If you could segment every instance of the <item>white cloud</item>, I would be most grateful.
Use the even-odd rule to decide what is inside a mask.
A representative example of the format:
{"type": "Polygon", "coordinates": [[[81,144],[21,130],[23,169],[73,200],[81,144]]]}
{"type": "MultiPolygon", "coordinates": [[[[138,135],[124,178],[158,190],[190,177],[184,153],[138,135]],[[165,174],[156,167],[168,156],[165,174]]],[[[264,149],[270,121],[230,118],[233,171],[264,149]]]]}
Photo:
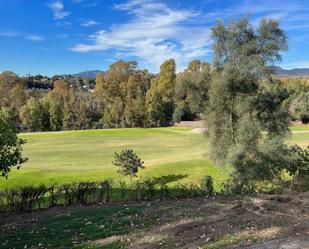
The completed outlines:
{"type": "Polygon", "coordinates": [[[36,35],[29,35],[24,38],[31,41],[44,41],[44,38],[42,36],[36,35]]]}
{"type": "Polygon", "coordinates": [[[58,33],[57,38],[63,39],[65,39],[69,38],[69,35],[65,33],[61,33],[63,34],[59,34],[58,33]]]}
{"type": "Polygon", "coordinates": [[[56,27],[68,27],[72,25],[72,23],[67,21],[57,21],[55,24],[56,27]]]}
{"type": "Polygon", "coordinates": [[[16,32],[12,31],[7,31],[1,32],[0,30],[0,36],[5,37],[18,37],[20,34],[16,32]]]}
{"type": "Polygon", "coordinates": [[[71,2],[74,4],[79,4],[84,2],[88,0],[72,0],[71,2]]]}
{"type": "Polygon", "coordinates": [[[274,0],[270,1],[262,0],[242,0],[231,6],[205,14],[209,17],[217,19],[223,19],[229,21],[239,18],[247,14],[251,17],[254,25],[257,25],[261,18],[270,18],[280,20],[285,30],[303,28],[305,27],[298,24],[309,21],[308,11],[309,11],[308,5],[301,1],[290,1],[274,0]]]}
{"type": "Polygon", "coordinates": [[[116,55],[122,57],[133,57],[139,59],[150,71],[158,71],[160,64],[167,59],[174,58],[178,65],[178,70],[183,69],[186,64],[191,60],[195,58],[207,55],[210,51],[211,40],[209,27],[201,26],[195,23],[199,18],[199,12],[186,9],[171,9],[165,3],[161,3],[150,0],[132,0],[123,4],[115,5],[114,8],[120,11],[126,11],[132,18],[128,22],[114,25],[108,30],[100,30],[89,37],[90,41],[88,44],[78,44],[70,50],[81,52],[100,51],[112,49],[116,51],[116,55]]]}
{"type": "Polygon", "coordinates": [[[92,2],[91,2],[84,5],[85,7],[89,7],[88,8],[97,6],[99,3],[96,1],[92,2]]]}
{"type": "Polygon", "coordinates": [[[55,1],[53,2],[49,4],[48,3],[48,7],[52,10],[54,17],[55,20],[58,20],[63,19],[71,14],[69,13],[71,12],[65,11],[64,10],[64,5],[62,1],[55,1]]]}
{"type": "Polygon", "coordinates": [[[84,20],[81,25],[85,27],[93,26],[98,24],[99,23],[93,20],[84,20]]]}
{"type": "Polygon", "coordinates": [[[94,7],[98,5],[98,1],[94,0],[72,0],[71,3],[74,4],[83,4],[84,7],[94,7]]]}

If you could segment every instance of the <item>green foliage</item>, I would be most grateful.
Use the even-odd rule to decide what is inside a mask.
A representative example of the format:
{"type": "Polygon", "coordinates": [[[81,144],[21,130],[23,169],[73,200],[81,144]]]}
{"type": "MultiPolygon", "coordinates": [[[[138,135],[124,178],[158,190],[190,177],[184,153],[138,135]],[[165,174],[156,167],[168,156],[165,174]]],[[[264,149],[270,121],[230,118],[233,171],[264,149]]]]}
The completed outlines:
{"type": "Polygon", "coordinates": [[[90,182],[86,181],[62,185],[55,185],[48,187],[44,185],[34,186],[22,186],[15,188],[7,189],[0,191],[0,212],[25,212],[52,207],[52,206],[61,205],[67,206],[77,204],[86,205],[95,203],[123,201],[146,201],[162,199],[172,199],[191,198],[209,196],[214,195],[213,182],[211,177],[207,177],[200,186],[192,184],[170,186],[166,183],[157,179],[148,179],[140,181],[136,181],[130,184],[126,184],[123,182],[116,182],[108,179],[100,182],[90,182]]]}
{"type": "Polygon", "coordinates": [[[173,121],[176,122],[183,120],[188,120],[201,119],[201,114],[205,111],[205,107],[208,99],[208,91],[211,83],[211,79],[210,64],[198,60],[194,60],[189,63],[187,68],[184,72],[177,75],[175,90],[175,103],[176,107],[173,116],[173,121]]]}
{"type": "Polygon", "coordinates": [[[97,75],[96,84],[94,91],[94,95],[98,104],[99,110],[102,116],[101,122],[103,127],[141,127],[146,126],[147,122],[146,115],[145,96],[150,84],[150,74],[146,71],[137,70],[137,63],[134,61],[123,62],[125,61],[118,61],[110,66],[106,75],[100,74],[97,75]]]}
{"type": "Polygon", "coordinates": [[[239,146],[230,151],[228,161],[234,166],[235,170],[232,175],[232,179],[230,179],[228,188],[230,193],[243,194],[254,193],[256,190],[259,182],[268,181],[272,181],[280,177],[281,172],[288,166],[290,161],[289,154],[289,150],[288,146],[281,142],[279,138],[269,140],[262,144],[250,146],[251,144],[239,146]]]}
{"type": "Polygon", "coordinates": [[[308,149],[303,149],[297,145],[293,145],[290,152],[291,154],[291,159],[289,163],[286,168],[287,172],[293,177],[291,183],[291,188],[297,178],[300,177],[304,177],[309,175],[309,147],[306,148],[308,149]]]}
{"type": "Polygon", "coordinates": [[[139,169],[144,169],[144,163],[133,150],[129,149],[124,149],[126,150],[122,150],[119,154],[116,151],[115,154],[113,164],[119,168],[118,172],[123,175],[126,176],[130,176],[131,181],[132,181],[132,177],[137,177],[137,172],[138,174],[139,169]]]}
{"type": "Polygon", "coordinates": [[[157,78],[153,80],[150,88],[146,95],[148,117],[151,125],[154,126],[172,120],[174,109],[174,99],[173,101],[175,88],[176,72],[175,74],[176,69],[175,60],[171,59],[164,62],[160,67],[160,72],[157,78]]]}
{"type": "Polygon", "coordinates": [[[283,107],[283,102],[288,96],[279,81],[273,81],[269,69],[275,61],[280,60],[280,52],[287,48],[285,34],[276,21],[270,20],[262,20],[258,28],[254,29],[246,17],[227,26],[219,22],[213,29],[214,46],[215,54],[213,80],[209,93],[209,104],[206,114],[207,129],[210,140],[211,154],[214,159],[225,162],[234,166],[235,170],[231,180],[231,187],[236,193],[253,192],[258,181],[271,180],[279,176],[280,172],[287,164],[286,154],[289,150],[283,143],[283,138],[289,131],[289,114],[283,107]],[[261,137],[263,131],[267,133],[266,139],[261,137]]]}
{"type": "Polygon", "coordinates": [[[283,86],[281,80],[274,80],[271,78],[267,81],[261,83],[258,95],[256,97],[254,104],[257,112],[256,116],[263,131],[266,131],[269,138],[276,136],[283,136],[289,132],[289,129],[291,118],[288,110],[285,106],[285,102],[288,99],[289,95],[287,91],[283,86]]]}
{"type": "Polygon", "coordinates": [[[299,93],[294,95],[290,101],[289,108],[291,112],[294,119],[302,121],[304,123],[308,123],[309,121],[309,91],[303,91],[299,93]]]}
{"type": "Polygon", "coordinates": [[[21,164],[25,163],[28,159],[22,156],[22,150],[23,152],[22,145],[26,142],[18,137],[17,134],[17,129],[14,122],[13,117],[10,111],[6,108],[2,108],[0,111],[0,175],[7,177],[12,167],[17,167],[18,170],[21,164]]]}
{"type": "Polygon", "coordinates": [[[22,125],[26,130],[31,131],[42,131],[49,130],[50,128],[50,119],[47,105],[44,101],[33,98],[29,98],[26,103],[21,109],[19,113],[19,116],[21,120],[22,124],[22,125]]]}
{"type": "Polygon", "coordinates": [[[204,177],[201,182],[201,188],[204,193],[208,196],[213,196],[215,192],[213,184],[213,179],[212,177],[207,175],[207,176],[204,177]]]}

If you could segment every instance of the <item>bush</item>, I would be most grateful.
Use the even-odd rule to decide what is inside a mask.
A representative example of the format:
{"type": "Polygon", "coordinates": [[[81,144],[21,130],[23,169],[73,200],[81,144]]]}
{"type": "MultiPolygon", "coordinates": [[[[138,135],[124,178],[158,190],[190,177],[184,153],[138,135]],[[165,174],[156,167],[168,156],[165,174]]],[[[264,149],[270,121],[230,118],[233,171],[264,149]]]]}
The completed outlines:
{"type": "Polygon", "coordinates": [[[201,182],[201,188],[203,192],[206,196],[213,196],[215,192],[214,189],[213,182],[213,178],[210,176],[208,175],[204,177],[201,182]]]}
{"type": "Polygon", "coordinates": [[[0,206],[1,204],[0,210],[15,212],[22,212],[34,210],[32,209],[35,208],[41,209],[41,203],[43,200],[43,198],[47,191],[47,188],[43,185],[37,187],[33,186],[29,186],[21,187],[17,189],[12,189],[1,192],[0,197],[1,195],[1,199],[0,206]]]}
{"type": "Polygon", "coordinates": [[[76,201],[80,204],[88,204],[89,202],[89,197],[95,193],[98,188],[95,182],[82,182],[78,184],[77,184],[75,188],[73,189],[76,201]]]}
{"type": "Polygon", "coordinates": [[[102,201],[109,202],[110,198],[110,194],[112,187],[112,181],[110,180],[104,180],[104,181],[100,183],[101,191],[101,196],[100,201],[102,201]],[[104,201],[104,197],[105,195],[105,199],[104,201]]]}
{"type": "Polygon", "coordinates": [[[105,180],[101,182],[83,182],[67,184],[60,186],[55,185],[48,187],[43,185],[39,186],[31,186],[21,187],[14,189],[7,189],[0,192],[0,212],[26,212],[44,208],[48,208],[58,205],[69,205],[80,204],[84,205],[88,204],[115,201],[126,201],[130,200],[145,201],[168,199],[195,198],[196,197],[210,196],[214,194],[213,181],[210,176],[206,176],[203,180],[201,186],[195,185],[178,185],[171,187],[162,182],[159,186],[155,187],[155,182],[151,179],[141,181],[137,181],[129,185],[122,181],[115,183],[111,180],[105,180]]]}

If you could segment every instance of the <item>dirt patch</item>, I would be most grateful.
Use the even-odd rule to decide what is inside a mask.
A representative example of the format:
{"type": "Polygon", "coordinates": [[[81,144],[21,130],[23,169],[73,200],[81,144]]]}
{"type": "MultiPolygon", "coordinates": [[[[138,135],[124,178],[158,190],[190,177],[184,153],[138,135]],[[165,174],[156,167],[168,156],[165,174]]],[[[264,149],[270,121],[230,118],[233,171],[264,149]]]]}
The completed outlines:
{"type": "Polygon", "coordinates": [[[252,198],[234,198],[218,197],[207,199],[193,199],[135,203],[122,203],[81,207],[80,206],[67,208],[62,207],[21,215],[12,215],[7,217],[2,227],[8,232],[14,232],[30,224],[35,224],[40,217],[53,216],[75,210],[81,210],[106,209],[117,206],[129,208],[142,205],[138,218],[142,225],[135,230],[128,228],[121,234],[117,233],[85,242],[86,246],[96,244],[103,246],[108,246],[119,242],[123,248],[146,249],[172,248],[191,249],[203,248],[207,249],[234,248],[257,249],[309,249],[309,193],[287,195],[262,195],[252,198]],[[154,221],[144,226],[150,219],[154,221]]]}

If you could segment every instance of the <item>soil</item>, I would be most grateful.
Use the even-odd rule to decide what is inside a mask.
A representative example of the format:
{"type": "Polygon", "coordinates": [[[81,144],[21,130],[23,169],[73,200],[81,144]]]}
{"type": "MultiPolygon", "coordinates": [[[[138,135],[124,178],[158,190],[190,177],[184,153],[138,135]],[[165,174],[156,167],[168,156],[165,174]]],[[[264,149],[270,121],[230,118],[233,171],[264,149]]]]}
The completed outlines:
{"type": "MultiPolygon", "coordinates": [[[[267,249],[309,249],[309,192],[300,194],[278,195],[261,195],[254,197],[228,198],[219,196],[208,199],[193,199],[150,202],[141,202],[144,206],[141,219],[147,220],[147,218],[156,213],[159,217],[155,223],[137,233],[132,234],[129,232],[123,235],[115,235],[90,242],[105,246],[116,241],[126,242],[124,248],[145,249],[174,248],[194,249],[203,248],[207,249],[222,248],[267,249]]],[[[0,228],[5,231],[14,227],[24,226],[43,216],[49,216],[82,208],[98,208],[98,204],[84,207],[79,206],[67,207],[58,207],[26,214],[6,216],[0,228]]],[[[124,203],[100,204],[100,208],[107,208],[111,206],[124,205],[124,203]]],[[[140,205],[141,203],[132,202],[125,205],[130,206],[140,205]]]]}

